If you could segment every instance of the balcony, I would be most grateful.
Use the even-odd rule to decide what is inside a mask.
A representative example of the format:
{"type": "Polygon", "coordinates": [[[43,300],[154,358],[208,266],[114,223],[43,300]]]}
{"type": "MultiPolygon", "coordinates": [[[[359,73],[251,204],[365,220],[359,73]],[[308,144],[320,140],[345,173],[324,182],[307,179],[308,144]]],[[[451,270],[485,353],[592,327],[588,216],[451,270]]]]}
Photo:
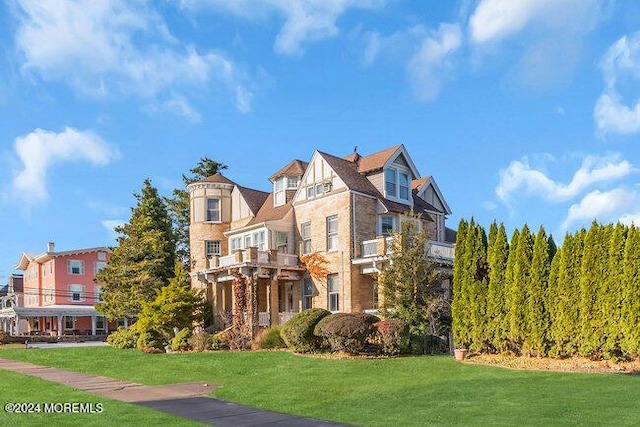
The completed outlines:
{"type": "Polygon", "coordinates": [[[297,255],[280,253],[275,250],[262,251],[254,247],[243,250],[239,250],[232,254],[224,256],[215,256],[208,259],[208,271],[218,272],[234,268],[247,267],[245,266],[300,271],[305,270],[301,264],[297,255]]]}
{"type": "MultiPolygon", "coordinates": [[[[388,256],[394,252],[393,237],[380,237],[373,240],[363,241],[360,248],[360,257],[353,259],[352,263],[355,265],[361,265],[363,274],[379,272],[379,264],[388,260],[388,256]]],[[[429,240],[425,249],[425,256],[429,257],[436,263],[447,266],[452,266],[455,255],[455,244],[440,242],[429,240]]]]}

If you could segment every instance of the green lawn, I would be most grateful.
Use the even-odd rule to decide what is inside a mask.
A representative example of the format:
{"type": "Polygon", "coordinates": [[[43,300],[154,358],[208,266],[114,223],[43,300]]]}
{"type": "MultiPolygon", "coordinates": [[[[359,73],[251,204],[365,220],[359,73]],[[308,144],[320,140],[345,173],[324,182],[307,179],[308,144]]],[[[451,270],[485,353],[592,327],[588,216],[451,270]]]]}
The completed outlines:
{"type": "Polygon", "coordinates": [[[228,352],[189,354],[146,354],[133,350],[119,350],[106,347],[51,350],[0,350],[0,357],[20,360],[82,372],[103,375],[152,385],[178,382],[203,381],[220,385],[214,395],[223,399],[277,411],[359,425],[383,426],[404,425],[636,425],[640,419],[640,380],[639,376],[515,371],[498,368],[456,363],[449,357],[418,357],[374,360],[370,359],[344,360],[310,358],[283,352],[228,352]]]}

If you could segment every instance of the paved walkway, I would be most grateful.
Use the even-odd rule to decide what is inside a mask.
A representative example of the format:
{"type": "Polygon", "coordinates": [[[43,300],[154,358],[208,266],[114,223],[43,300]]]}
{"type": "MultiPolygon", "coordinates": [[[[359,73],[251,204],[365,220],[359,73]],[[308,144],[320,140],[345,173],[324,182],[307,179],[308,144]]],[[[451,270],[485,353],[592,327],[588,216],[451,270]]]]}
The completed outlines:
{"type": "Polygon", "coordinates": [[[137,383],[123,381],[106,377],[83,374],[22,362],[0,359],[0,368],[58,383],[107,398],[140,405],[218,427],[247,426],[318,427],[341,426],[337,424],[308,418],[301,418],[257,409],[235,404],[206,396],[214,390],[210,384],[200,383],[173,384],[161,386],[147,386],[137,383]]]}

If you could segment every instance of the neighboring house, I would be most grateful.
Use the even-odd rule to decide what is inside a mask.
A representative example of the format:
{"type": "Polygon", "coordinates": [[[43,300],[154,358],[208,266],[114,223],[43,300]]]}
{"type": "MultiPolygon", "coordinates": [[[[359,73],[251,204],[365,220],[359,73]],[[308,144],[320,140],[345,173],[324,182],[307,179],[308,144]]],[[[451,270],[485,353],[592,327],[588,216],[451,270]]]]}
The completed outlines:
{"type": "Polygon", "coordinates": [[[23,253],[15,269],[23,272],[21,276],[13,275],[9,284],[9,291],[0,310],[0,328],[14,335],[48,335],[59,336],[72,334],[79,335],[99,335],[108,333],[109,326],[105,318],[95,310],[94,304],[100,301],[101,289],[94,282],[95,274],[106,266],[111,252],[107,247],[100,247],[59,252],[55,252],[54,244],[49,242],[45,253],[37,254],[23,253]]]}
{"type": "MultiPolygon", "coordinates": [[[[449,270],[455,253],[452,239],[456,234],[444,224],[451,211],[433,177],[421,177],[405,147],[399,145],[368,156],[361,156],[356,152],[343,158],[316,151],[309,162],[294,160],[270,177],[274,191],[268,193],[241,187],[219,173],[189,186],[191,209],[190,244],[192,259],[192,286],[206,291],[207,299],[212,303],[218,327],[233,309],[232,283],[239,278],[255,285],[256,296],[248,296],[257,303],[252,314],[260,326],[282,323],[299,311],[313,307],[325,308],[333,312],[352,312],[373,311],[377,309],[378,293],[375,276],[388,260],[389,235],[399,229],[402,216],[412,210],[421,217],[421,224],[428,230],[431,241],[425,253],[449,270]],[[321,280],[309,277],[298,256],[317,252],[327,260],[328,276],[321,280]]],[[[442,286],[447,293],[450,285],[446,281],[442,286]]]]}

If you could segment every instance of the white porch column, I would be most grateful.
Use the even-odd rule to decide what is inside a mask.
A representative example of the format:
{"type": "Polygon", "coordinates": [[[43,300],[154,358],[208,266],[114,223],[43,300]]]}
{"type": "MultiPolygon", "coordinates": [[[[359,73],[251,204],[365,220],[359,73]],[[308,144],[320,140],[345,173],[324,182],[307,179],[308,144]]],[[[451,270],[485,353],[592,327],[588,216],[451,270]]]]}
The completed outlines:
{"type": "Polygon", "coordinates": [[[104,327],[104,334],[107,335],[109,331],[108,320],[106,317],[103,317],[104,327]]]}
{"type": "Polygon", "coordinates": [[[94,315],[92,315],[91,318],[91,326],[92,330],[91,335],[94,336],[96,335],[96,324],[97,324],[96,320],[96,316],[94,315]]]}
{"type": "Polygon", "coordinates": [[[62,335],[62,328],[63,324],[62,319],[63,316],[61,315],[57,315],[57,321],[58,325],[57,332],[58,337],[61,337],[62,335]]]}

